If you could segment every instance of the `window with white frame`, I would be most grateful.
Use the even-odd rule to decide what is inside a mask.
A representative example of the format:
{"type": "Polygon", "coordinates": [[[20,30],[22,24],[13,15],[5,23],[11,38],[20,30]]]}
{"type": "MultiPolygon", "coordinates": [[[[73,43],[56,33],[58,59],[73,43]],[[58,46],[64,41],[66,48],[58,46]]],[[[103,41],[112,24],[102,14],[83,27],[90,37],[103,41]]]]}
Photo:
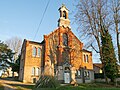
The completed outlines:
{"type": "Polygon", "coordinates": [[[35,76],[36,74],[38,77],[39,73],[39,68],[36,68],[35,76]]]}
{"type": "Polygon", "coordinates": [[[86,71],[85,69],[84,74],[85,79],[90,79],[90,73],[87,69],[86,71]]]}
{"type": "Polygon", "coordinates": [[[34,77],[35,73],[35,67],[33,67],[32,70],[32,74],[34,77]]]}
{"type": "Polygon", "coordinates": [[[86,55],[86,63],[88,63],[89,62],[88,57],[88,55],[86,55]]]}
{"type": "Polygon", "coordinates": [[[38,57],[40,57],[41,53],[41,49],[39,47],[38,49],[38,57]]]}
{"type": "Polygon", "coordinates": [[[37,48],[35,47],[33,47],[32,55],[34,58],[37,54],[37,48]]]}
{"type": "Polygon", "coordinates": [[[81,70],[76,70],[76,75],[75,73],[76,77],[77,78],[81,78],[81,70]]]}

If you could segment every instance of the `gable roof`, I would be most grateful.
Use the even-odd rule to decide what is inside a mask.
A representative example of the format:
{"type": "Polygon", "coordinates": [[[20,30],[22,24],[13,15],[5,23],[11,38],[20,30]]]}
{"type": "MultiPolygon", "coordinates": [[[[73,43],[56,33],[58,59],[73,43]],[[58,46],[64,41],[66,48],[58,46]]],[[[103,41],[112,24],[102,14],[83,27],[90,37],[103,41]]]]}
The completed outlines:
{"type": "Polygon", "coordinates": [[[95,63],[92,65],[100,68],[104,67],[103,66],[103,64],[101,63],[95,63]]]}
{"type": "Polygon", "coordinates": [[[37,44],[43,44],[44,40],[41,42],[32,41],[25,39],[24,39],[23,43],[26,42],[37,44]]]}
{"type": "Polygon", "coordinates": [[[24,39],[21,50],[22,50],[24,46],[25,46],[27,42],[35,44],[39,44],[40,45],[44,43],[44,39],[40,44],[40,42],[32,41],[25,39],[24,39]]]}
{"type": "Polygon", "coordinates": [[[26,40],[29,41],[31,43],[38,44],[42,44],[40,42],[32,41],[26,40]]]}
{"type": "Polygon", "coordinates": [[[69,11],[66,7],[65,4],[61,4],[63,5],[57,10],[61,10],[59,9],[64,8],[69,11]]]}
{"type": "Polygon", "coordinates": [[[85,49],[81,50],[84,52],[88,52],[91,53],[93,51],[89,51],[85,49]]]}
{"type": "Polygon", "coordinates": [[[61,27],[68,29],[68,33],[69,31],[76,39],[79,43],[81,45],[82,44],[83,46],[83,44],[76,36],[71,30],[69,27],[66,27],[63,26],[59,27],[58,28],[51,32],[47,35],[44,35],[48,37],[54,34],[54,32],[59,32],[59,31],[61,27]]]}

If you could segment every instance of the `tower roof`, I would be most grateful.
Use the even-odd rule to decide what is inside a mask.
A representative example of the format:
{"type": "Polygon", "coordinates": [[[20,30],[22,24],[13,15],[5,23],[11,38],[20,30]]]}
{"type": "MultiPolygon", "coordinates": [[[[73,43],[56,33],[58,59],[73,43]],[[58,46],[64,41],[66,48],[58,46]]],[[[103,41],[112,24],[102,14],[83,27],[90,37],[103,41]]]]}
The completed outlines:
{"type": "Polygon", "coordinates": [[[64,8],[69,11],[65,5],[66,4],[62,4],[62,5],[59,9],[60,11],[63,7],[64,8]]]}

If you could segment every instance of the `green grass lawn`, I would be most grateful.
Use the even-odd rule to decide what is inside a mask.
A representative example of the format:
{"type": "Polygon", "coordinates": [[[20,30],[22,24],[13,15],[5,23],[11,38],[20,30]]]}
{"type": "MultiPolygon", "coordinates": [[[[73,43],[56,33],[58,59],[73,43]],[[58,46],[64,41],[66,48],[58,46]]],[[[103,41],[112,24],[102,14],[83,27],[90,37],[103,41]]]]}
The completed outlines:
{"type": "MultiPolygon", "coordinates": [[[[25,86],[27,85],[23,86],[14,85],[17,89],[15,90],[24,90],[28,89],[35,90],[120,90],[120,86],[118,87],[116,87],[110,84],[100,83],[90,83],[88,84],[80,84],[77,86],[68,85],[64,86],[61,86],[56,89],[52,88],[44,88],[40,89],[39,87],[39,89],[35,89],[34,86],[35,85],[29,85],[25,86]]],[[[0,90],[4,90],[2,86],[0,86],[0,90]]]]}
{"type": "MultiPolygon", "coordinates": [[[[41,90],[120,90],[120,87],[114,87],[113,85],[109,85],[104,83],[93,83],[91,84],[81,84],[77,86],[76,87],[71,85],[63,86],[60,87],[56,89],[50,88],[45,88],[47,89],[43,88],[41,90]]],[[[39,90],[41,89],[32,89],[35,90],[39,90]]]]}
{"type": "Polygon", "coordinates": [[[0,83],[0,90],[4,90],[4,88],[0,83]]]}
{"type": "MultiPolygon", "coordinates": [[[[112,87],[92,87],[94,86],[89,87],[91,86],[87,87],[83,85],[80,85],[76,87],[70,86],[65,86],[57,89],[60,90],[120,90],[120,88],[112,87]]],[[[51,90],[52,90],[52,89],[51,88],[51,90]]]]}
{"type": "Polygon", "coordinates": [[[16,86],[16,90],[24,90],[28,89],[35,90],[34,87],[35,86],[16,86]]]}

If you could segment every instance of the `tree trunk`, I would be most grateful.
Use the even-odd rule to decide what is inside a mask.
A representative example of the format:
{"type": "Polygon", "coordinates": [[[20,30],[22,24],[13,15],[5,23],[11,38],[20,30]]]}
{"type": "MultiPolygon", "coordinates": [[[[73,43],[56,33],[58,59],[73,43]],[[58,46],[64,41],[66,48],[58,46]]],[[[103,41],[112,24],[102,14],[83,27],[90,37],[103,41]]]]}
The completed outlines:
{"type": "Polygon", "coordinates": [[[99,50],[100,55],[100,59],[103,65],[102,68],[103,66],[103,71],[106,84],[107,82],[108,84],[108,79],[107,79],[105,71],[105,66],[104,68],[105,62],[103,61],[102,50],[102,49],[100,45],[100,41],[99,38],[96,37],[97,42],[99,50]]]}
{"type": "Polygon", "coordinates": [[[12,76],[14,79],[14,72],[13,70],[12,76]]]}
{"type": "Polygon", "coordinates": [[[116,31],[117,35],[117,41],[118,53],[118,58],[120,64],[120,50],[119,39],[119,33],[117,32],[116,31]]]}

